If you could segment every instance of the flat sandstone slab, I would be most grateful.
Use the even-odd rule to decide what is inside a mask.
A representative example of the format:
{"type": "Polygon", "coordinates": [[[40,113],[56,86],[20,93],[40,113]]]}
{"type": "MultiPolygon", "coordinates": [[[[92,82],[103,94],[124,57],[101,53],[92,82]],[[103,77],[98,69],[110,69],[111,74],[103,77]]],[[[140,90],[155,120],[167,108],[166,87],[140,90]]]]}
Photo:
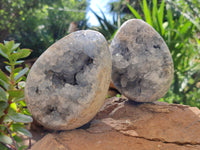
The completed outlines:
{"type": "Polygon", "coordinates": [[[113,64],[112,73],[112,79],[117,89],[124,95],[131,100],[139,102],[150,102],[155,101],[164,96],[168,90],[171,84],[173,77],[173,61],[168,48],[161,36],[148,24],[141,20],[136,19],[132,19],[124,23],[120,28],[112,41],[110,48],[112,55],[112,66],[113,64]]]}
{"type": "Polygon", "coordinates": [[[169,104],[161,102],[145,103],[135,103],[132,101],[128,101],[125,99],[115,97],[107,100],[101,110],[91,122],[87,129],[79,129],[46,135],[43,139],[37,142],[30,150],[41,150],[45,149],[52,150],[200,150],[200,122],[199,120],[200,116],[200,111],[198,108],[174,104],[169,104]]]}
{"type": "Polygon", "coordinates": [[[57,130],[62,130],[73,129],[81,126],[91,120],[96,114],[103,104],[110,83],[111,69],[111,55],[106,41],[102,34],[95,31],[87,30],[85,31],[77,31],[65,37],[58,41],[46,50],[37,60],[32,67],[27,78],[25,90],[25,97],[28,108],[35,119],[38,122],[46,128],[57,130]]]}

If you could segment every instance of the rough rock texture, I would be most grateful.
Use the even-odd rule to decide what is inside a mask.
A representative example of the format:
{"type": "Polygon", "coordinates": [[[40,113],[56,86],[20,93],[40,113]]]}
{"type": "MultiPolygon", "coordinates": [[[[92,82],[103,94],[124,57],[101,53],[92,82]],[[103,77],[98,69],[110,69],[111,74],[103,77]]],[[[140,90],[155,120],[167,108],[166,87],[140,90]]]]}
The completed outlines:
{"type": "Polygon", "coordinates": [[[50,150],[200,150],[200,110],[195,107],[191,107],[182,105],[170,104],[160,102],[148,103],[135,103],[132,101],[128,101],[125,99],[115,97],[107,100],[101,110],[89,124],[81,129],[78,129],[70,131],[59,132],[47,135],[33,146],[31,150],[47,149],[50,150]]]}
{"type": "Polygon", "coordinates": [[[111,55],[106,41],[102,34],[95,31],[87,30],[85,31],[77,31],[65,37],[58,41],[46,50],[37,60],[32,67],[28,76],[25,89],[25,97],[28,108],[35,119],[38,122],[48,129],[65,130],[79,127],[91,120],[99,110],[103,104],[110,83],[111,69],[111,55]]]}
{"type": "Polygon", "coordinates": [[[163,97],[168,90],[170,86],[171,82],[173,78],[173,61],[170,54],[169,50],[167,46],[160,35],[149,25],[143,21],[137,19],[133,19],[124,23],[120,28],[113,39],[111,44],[110,49],[112,53],[112,61],[113,65],[112,72],[112,79],[116,87],[120,92],[131,100],[139,102],[151,102],[163,97]]]}

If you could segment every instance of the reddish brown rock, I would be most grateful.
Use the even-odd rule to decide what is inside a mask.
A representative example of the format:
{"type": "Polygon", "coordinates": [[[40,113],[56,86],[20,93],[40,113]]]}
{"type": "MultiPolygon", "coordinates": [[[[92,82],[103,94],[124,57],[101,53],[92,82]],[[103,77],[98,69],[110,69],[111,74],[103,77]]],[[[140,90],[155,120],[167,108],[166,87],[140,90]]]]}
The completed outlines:
{"type": "Polygon", "coordinates": [[[88,128],[78,129],[59,133],[49,134],[33,146],[31,150],[45,149],[52,150],[112,150],[110,149],[117,150],[200,150],[200,110],[196,108],[182,105],[170,104],[160,102],[148,103],[136,103],[125,100],[127,99],[115,98],[107,100],[101,110],[91,122],[88,128]]]}

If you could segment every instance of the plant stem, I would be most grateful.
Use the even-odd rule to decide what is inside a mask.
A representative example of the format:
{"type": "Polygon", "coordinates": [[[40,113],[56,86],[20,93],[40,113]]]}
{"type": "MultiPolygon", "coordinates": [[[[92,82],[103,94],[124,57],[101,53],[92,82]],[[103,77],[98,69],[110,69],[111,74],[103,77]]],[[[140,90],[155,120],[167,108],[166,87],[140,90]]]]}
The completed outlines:
{"type": "Polygon", "coordinates": [[[15,67],[12,63],[11,67],[10,80],[10,90],[14,90],[15,83],[14,78],[14,71],[15,67]]]}
{"type": "Polygon", "coordinates": [[[31,144],[32,146],[31,142],[31,138],[29,138],[29,145],[26,150],[31,149],[31,144]]]}
{"type": "Polygon", "coordinates": [[[5,117],[4,116],[6,115],[3,115],[0,119],[0,124],[2,124],[5,117]]]}
{"type": "Polygon", "coordinates": [[[16,150],[18,150],[16,143],[16,141],[15,141],[9,128],[5,125],[7,130],[10,135],[11,138],[13,142],[13,146],[14,145],[16,150]]]}

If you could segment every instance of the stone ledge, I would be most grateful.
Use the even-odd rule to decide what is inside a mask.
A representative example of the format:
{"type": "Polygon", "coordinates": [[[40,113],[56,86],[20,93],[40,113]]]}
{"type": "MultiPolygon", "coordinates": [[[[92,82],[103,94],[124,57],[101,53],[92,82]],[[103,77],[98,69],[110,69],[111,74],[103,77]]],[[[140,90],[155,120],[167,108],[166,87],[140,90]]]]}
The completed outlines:
{"type": "Polygon", "coordinates": [[[57,133],[50,133],[34,145],[31,150],[46,149],[51,150],[112,150],[123,150],[127,149],[136,150],[172,150],[176,149],[181,150],[195,150],[200,149],[200,110],[195,107],[191,107],[183,105],[169,104],[161,102],[147,103],[136,103],[128,101],[127,99],[114,97],[106,100],[105,104],[96,116],[90,123],[89,127],[70,131],[65,131],[57,133]]]}

